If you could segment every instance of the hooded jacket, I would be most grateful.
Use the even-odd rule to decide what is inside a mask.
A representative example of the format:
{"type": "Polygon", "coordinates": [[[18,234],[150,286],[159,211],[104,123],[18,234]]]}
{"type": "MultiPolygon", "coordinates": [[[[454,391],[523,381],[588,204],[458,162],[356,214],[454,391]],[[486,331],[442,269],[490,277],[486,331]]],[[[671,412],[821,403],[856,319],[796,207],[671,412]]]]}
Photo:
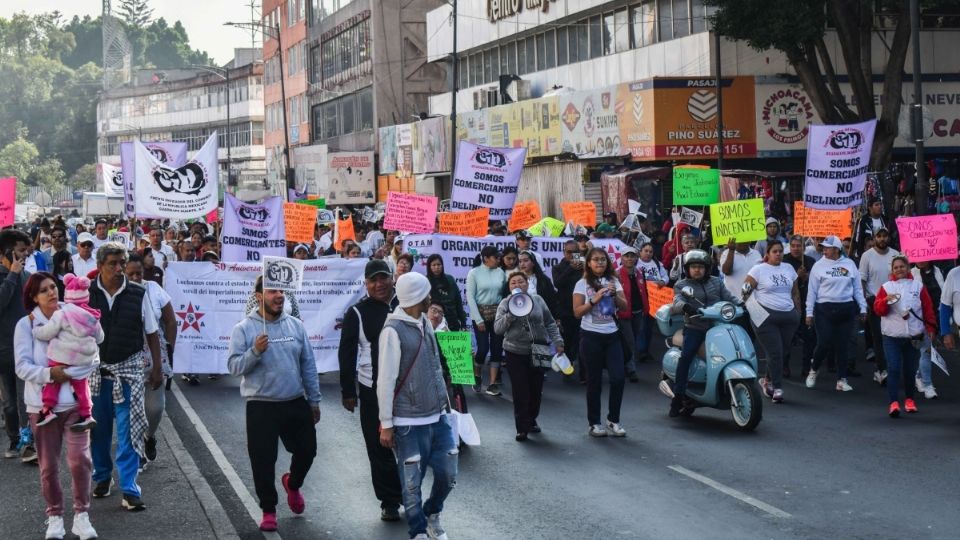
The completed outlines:
{"type": "MultiPolygon", "coordinates": [[[[670,310],[672,314],[678,314],[683,312],[683,306],[687,303],[680,291],[686,286],[693,288],[695,298],[697,298],[703,306],[710,306],[715,303],[722,300],[739,305],[743,303],[731,294],[720,278],[713,276],[706,276],[701,280],[687,278],[680,280],[674,287],[674,303],[670,310]]],[[[713,322],[699,317],[692,318],[684,313],[685,326],[692,329],[707,330],[713,326],[713,322]]],[[[695,307],[701,307],[700,304],[694,303],[695,307]]]]}
{"type": "Polygon", "coordinates": [[[778,239],[786,248],[789,244],[788,240],[783,236],[780,221],[773,217],[770,217],[766,219],[765,225],[775,224],[777,227],[776,233],[772,236],[768,235],[766,239],[760,240],[755,244],[754,248],[759,252],[761,256],[765,257],[768,243],[778,239]]]}
{"type": "Polygon", "coordinates": [[[936,330],[935,315],[932,302],[925,288],[920,280],[914,280],[912,275],[908,274],[906,278],[896,279],[891,275],[890,280],[883,284],[878,291],[873,306],[874,312],[881,317],[881,331],[884,336],[899,338],[904,338],[916,336],[926,333],[933,334],[936,330]],[[896,294],[900,294],[900,300],[894,305],[888,305],[886,301],[888,297],[896,294]]]}

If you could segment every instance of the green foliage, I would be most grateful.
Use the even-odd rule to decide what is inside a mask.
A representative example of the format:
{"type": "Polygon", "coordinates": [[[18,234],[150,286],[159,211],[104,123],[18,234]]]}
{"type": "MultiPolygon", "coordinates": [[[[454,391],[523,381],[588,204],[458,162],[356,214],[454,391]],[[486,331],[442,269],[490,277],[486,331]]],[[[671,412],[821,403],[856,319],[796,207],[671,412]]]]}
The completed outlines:
{"type": "Polygon", "coordinates": [[[135,27],[145,27],[151,20],[153,9],[149,7],[149,2],[146,0],[120,0],[119,4],[119,13],[128,26],[135,27]]]}
{"type": "Polygon", "coordinates": [[[16,139],[0,149],[0,177],[8,177],[12,176],[17,178],[17,201],[21,203],[26,194],[28,186],[34,185],[39,186],[49,192],[54,192],[62,186],[65,179],[59,160],[53,158],[41,159],[39,149],[24,137],[24,132],[21,130],[16,139]]]}
{"type": "Polygon", "coordinates": [[[82,166],[67,180],[66,184],[71,190],[88,191],[99,191],[100,185],[98,177],[97,165],[93,163],[89,163],[82,166]]]}
{"type": "Polygon", "coordinates": [[[714,17],[714,22],[722,35],[744,41],[753,48],[759,51],[772,49],[787,51],[813,39],[823,36],[826,28],[826,0],[792,0],[788,3],[759,0],[703,0],[706,5],[719,7],[714,17]]]}

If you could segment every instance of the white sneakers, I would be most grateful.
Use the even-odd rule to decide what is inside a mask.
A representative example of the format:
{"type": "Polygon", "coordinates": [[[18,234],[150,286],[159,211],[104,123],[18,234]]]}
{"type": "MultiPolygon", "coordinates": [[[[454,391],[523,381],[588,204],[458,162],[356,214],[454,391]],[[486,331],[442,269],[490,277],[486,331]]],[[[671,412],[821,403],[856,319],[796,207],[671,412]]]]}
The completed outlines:
{"type": "Polygon", "coordinates": [[[847,383],[847,379],[843,378],[838,380],[836,386],[836,390],[842,392],[848,392],[853,390],[853,387],[847,383]]]}
{"type": "Polygon", "coordinates": [[[440,513],[427,515],[427,537],[432,540],[448,540],[447,534],[445,532],[440,523],[440,513]]]}
{"type": "Polygon", "coordinates": [[[66,533],[62,516],[49,516],[46,521],[47,527],[45,535],[45,540],[63,540],[66,533]]]}
{"type": "Polygon", "coordinates": [[[608,434],[601,424],[595,424],[590,426],[588,433],[591,437],[606,437],[608,434]]]}
{"type": "Polygon", "coordinates": [[[96,531],[93,527],[90,522],[88,513],[83,512],[75,515],[71,532],[76,535],[82,540],[89,540],[96,539],[98,536],[96,531]]]}
{"type": "Polygon", "coordinates": [[[924,392],[925,390],[925,386],[922,381],[922,379],[919,374],[915,377],[915,387],[918,392],[924,392]]]}
{"type": "Polygon", "coordinates": [[[879,384],[884,385],[888,375],[886,370],[882,371],[878,370],[873,373],[873,380],[879,384]]]}
{"type": "Polygon", "coordinates": [[[626,432],[620,423],[613,422],[608,420],[606,423],[607,432],[614,437],[626,437],[626,432]]]}
{"type": "Polygon", "coordinates": [[[924,395],[926,399],[937,399],[938,395],[934,386],[931,384],[930,386],[926,386],[923,391],[924,395]]]}
{"type": "Polygon", "coordinates": [[[808,373],[805,384],[807,388],[814,388],[816,383],[817,373],[815,370],[811,369],[808,373]]]}

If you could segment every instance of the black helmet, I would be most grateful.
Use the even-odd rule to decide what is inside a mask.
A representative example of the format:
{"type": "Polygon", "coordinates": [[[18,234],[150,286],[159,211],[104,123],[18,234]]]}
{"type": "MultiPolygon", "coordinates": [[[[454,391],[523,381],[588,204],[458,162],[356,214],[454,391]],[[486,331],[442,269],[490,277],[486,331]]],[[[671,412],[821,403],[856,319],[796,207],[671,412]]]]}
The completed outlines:
{"type": "Polygon", "coordinates": [[[711,260],[709,256],[704,250],[694,249],[683,254],[683,266],[685,270],[688,270],[690,265],[695,264],[703,265],[708,271],[711,264],[711,260]]]}

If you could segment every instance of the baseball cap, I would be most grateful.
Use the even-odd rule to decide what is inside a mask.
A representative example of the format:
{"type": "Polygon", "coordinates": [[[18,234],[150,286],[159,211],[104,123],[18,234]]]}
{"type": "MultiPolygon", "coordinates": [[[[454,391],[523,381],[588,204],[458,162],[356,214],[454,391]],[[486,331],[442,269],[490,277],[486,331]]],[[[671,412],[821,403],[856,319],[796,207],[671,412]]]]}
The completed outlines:
{"type": "Polygon", "coordinates": [[[299,244],[298,244],[294,247],[293,252],[295,253],[299,250],[303,249],[303,250],[308,252],[309,254],[309,248],[306,244],[301,243],[299,244]]]}
{"type": "Polygon", "coordinates": [[[599,233],[608,233],[613,232],[615,231],[614,227],[607,223],[602,223],[597,227],[596,231],[599,233]]]}
{"type": "Polygon", "coordinates": [[[78,234],[77,242],[77,246],[87,242],[94,243],[95,238],[92,234],[85,232],[78,234]]]}
{"type": "Polygon", "coordinates": [[[629,254],[638,255],[638,253],[637,249],[631,246],[627,246],[622,248],[621,247],[620,253],[621,251],[621,256],[623,256],[629,254]]]}
{"type": "Polygon", "coordinates": [[[365,267],[364,275],[365,279],[369,279],[379,274],[384,274],[389,276],[393,275],[386,262],[379,259],[375,259],[368,262],[365,267]]]}
{"type": "Polygon", "coordinates": [[[529,231],[525,230],[520,230],[515,233],[515,237],[520,238],[530,239],[533,237],[532,236],[529,231]]]}
{"type": "Polygon", "coordinates": [[[827,236],[824,240],[820,242],[820,245],[826,247],[834,247],[832,248],[842,249],[842,243],[837,236],[827,236]]]}

